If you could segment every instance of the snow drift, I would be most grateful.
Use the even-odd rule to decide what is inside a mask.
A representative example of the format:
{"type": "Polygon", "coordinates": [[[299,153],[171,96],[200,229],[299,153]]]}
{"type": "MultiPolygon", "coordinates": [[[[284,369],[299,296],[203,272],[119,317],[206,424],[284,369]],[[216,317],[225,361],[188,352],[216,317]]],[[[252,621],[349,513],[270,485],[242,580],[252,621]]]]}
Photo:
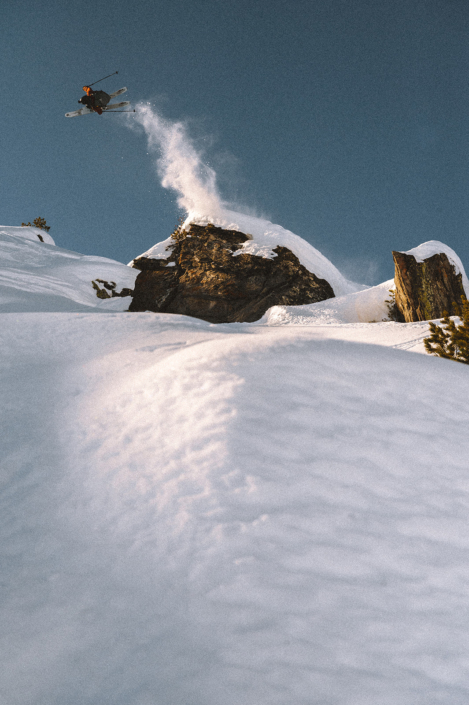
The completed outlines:
{"type": "Polygon", "coordinates": [[[467,480],[468,379],[463,365],[377,346],[326,339],[329,327],[212,326],[192,319],[154,314],[2,314],[0,357],[3,430],[1,536],[3,597],[1,606],[3,667],[0,684],[5,702],[21,705],[147,705],[151,703],[218,705],[290,703],[416,705],[465,705],[469,696],[468,631],[461,617],[467,607],[469,486],[467,480]]]}
{"type": "Polygon", "coordinates": [[[78,303],[92,270],[135,275],[135,270],[102,258],[88,258],[5,232],[0,240],[0,273],[15,269],[18,297],[0,317],[1,452],[0,544],[2,571],[0,692],[5,703],[16,705],[130,705],[309,704],[466,705],[469,695],[468,630],[462,617],[468,607],[469,485],[467,478],[468,377],[463,365],[401,350],[421,351],[428,324],[342,323],[361,297],[380,297],[370,289],[326,302],[292,311],[272,309],[261,324],[214,325],[181,316],[124,313],[78,303]],[[63,313],[46,298],[61,281],[63,313]],[[23,313],[36,296],[44,310],[23,313]],[[70,295],[72,271],[79,293],[70,295]],[[32,290],[31,273],[36,271],[38,292],[32,290]]]}
{"type": "MultiPolygon", "coordinates": [[[[35,242],[41,242],[52,245],[56,245],[50,234],[41,228],[30,226],[0,226],[0,236],[18,237],[35,242]]],[[[2,254],[5,258],[5,253],[3,249],[2,254]]]]}
{"type": "Polygon", "coordinates": [[[0,226],[0,312],[35,311],[74,311],[95,309],[102,310],[125,310],[129,307],[130,298],[104,300],[98,299],[91,280],[102,279],[116,282],[118,289],[133,288],[137,272],[129,267],[108,258],[84,255],[56,247],[52,238],[48,233],[37,228],[0,226]],[[38,234],[43,237],[44,243],[37,238],[38,234]]]}

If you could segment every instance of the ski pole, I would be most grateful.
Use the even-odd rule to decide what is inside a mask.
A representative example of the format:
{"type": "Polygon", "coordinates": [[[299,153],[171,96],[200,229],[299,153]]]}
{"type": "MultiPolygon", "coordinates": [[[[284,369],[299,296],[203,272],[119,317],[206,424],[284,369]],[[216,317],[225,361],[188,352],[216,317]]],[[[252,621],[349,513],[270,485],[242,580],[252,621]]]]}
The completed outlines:
{"type": "Polygon", "coordinates": [[[91,84],[89,84],[90,87],[103,80],[105,80],[105,78],[107,78],[113,75],[118,74],[118,71],[115,72],[107,76],[102,78],[91,84]]]}
{"type": "Polygon", "coordinates": [[[134,110],[127,110],[129,111],[123,110],[110,110],[102,111],[110,114],[113,113],[134,113],[136,112],[135,108],[134,110]]]}

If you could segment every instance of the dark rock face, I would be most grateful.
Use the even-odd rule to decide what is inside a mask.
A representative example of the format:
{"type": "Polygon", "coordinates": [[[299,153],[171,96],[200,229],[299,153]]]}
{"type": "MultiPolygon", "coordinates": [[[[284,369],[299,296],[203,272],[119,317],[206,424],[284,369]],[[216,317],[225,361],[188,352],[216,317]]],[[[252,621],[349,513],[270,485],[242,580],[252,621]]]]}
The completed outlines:
{"type": "Polygon", "coordinates": [[[123,288],[119,293],[116,289],[116,282],[108,282],[104,280],[100,279],[96,279],[91,282],[93,287],[96,292],[96,296],[101,299],[105,299],[117,297],[127,297],[133,295],[133,290],[127,288],[123,288]],[[104,285],[100,288],[99,284],[104,285]]]}
{"type": "Polygon", "coordinates": [[[221,229],[212,225],[200,226],[192,224],[188,233],[176,234],[177,238],[166,261],[139,257],[131,265],[141,270],[136,280],[133,299],[128,311],[148,311],[184,314],[215,323],[232,322],[252,322],[258,320],[272,305],[299,305],[316,302],[334,297],[333,289],[326,280],[320,279],[306,269],[289,249],[279,246],[274,249],[278,257],[269,259],[249,254],[233,255],[249,237],[241,232],[221,229]]]}
{"type": "Polygon", "coordinates": [[[436,254],[418,263],[414,256],[399,252],[393,252],[395,267],[396,305],[403,315],[406,322],[422,321],[435,319],[443,317],[445,311],[452,315],[453,311],[453,303],[460,304],[461,296],[465,296],[461,274],[457,274],[445,253],[436,254]]]}

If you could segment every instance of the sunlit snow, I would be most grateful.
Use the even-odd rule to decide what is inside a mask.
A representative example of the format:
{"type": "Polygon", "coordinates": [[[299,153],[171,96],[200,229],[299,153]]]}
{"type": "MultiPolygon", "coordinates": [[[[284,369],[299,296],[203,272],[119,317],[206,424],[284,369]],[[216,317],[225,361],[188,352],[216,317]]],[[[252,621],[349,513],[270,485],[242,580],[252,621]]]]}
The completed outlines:
{"type": "Polygon", "coordinates": [[[132,288],[137,271],[111,260],[74,253],[0,229],[2,484],[1,506],[2,598],[0,605],[2,653],[1,702],[11,705],[466,705],[469,698],[469,628],[465,620],[469,605],[468,367],[422,354],[428,323],[400,324],[384,320],[391,282],[305,307],[273,307],[258,323],[215,325],[183,316],[111,310],[113,306],[127,307],[129,299],[97,300],[90,280],[102,277],[132,288]]]}
{"type": "Polygon", "coordinates": [[[66,250],[55,246],[52,237],[38,228],[0,226],[0,312],[39,311],[72,311],[96,309],[111,310],[127,310],[131,298],[98,299],[92,285],[92,280],[101,279],[115,283],[118,291],[124,288],[133,289],[134,284],[138,271],[113,260],[101,257],[84,255],[66,250]],[[44,244],[37,238],[38,233],[44,238],[44,244]]]}

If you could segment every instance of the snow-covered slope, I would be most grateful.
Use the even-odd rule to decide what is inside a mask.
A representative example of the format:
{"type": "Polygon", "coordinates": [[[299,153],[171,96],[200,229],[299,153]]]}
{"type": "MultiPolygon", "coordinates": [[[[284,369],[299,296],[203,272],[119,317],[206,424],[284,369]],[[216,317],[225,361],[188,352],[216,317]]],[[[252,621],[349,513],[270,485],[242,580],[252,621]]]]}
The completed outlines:
{"type": "Polygon", "coordinates": [[[35,314],[3,314],[1,330],[3,481],[1,536],[3,597],[1,607],[3,669],[0,681],[5,703],[49,705],[138,705],[149,703],[192,705],[296,703],[426,705],[430,702],[464,705],[469,697],[468,629],[462,617],[468,606],[469,486],[467,480],[468,377],[464,365],[370,345],[327,340],[321,327],[216,326],[184,317],[147,314],[35,314]]]}
{"type": "Polygon", "coordinates": [[[0,311],[69,311],[88,310],[92,307],[101,310],[127,310],[130,298],[98,299],[92,285],[92,280],[100,279],[116,282],[118,291],[125,287],[132,289],[138,272],[130,267],[107,258],[81,255],[55,246],[52,237],[47,233],[37,228],[0,226],[0,311]],[[43,237],[44,243],[38,239],[37,234],[43,237]]]}
{"type": "Polygon", "coordinates": [[[30,240],[34,242],[43,242],[52,245],[56,245],[49,233],[40,228],[29,226],[20,227],[16,226],[0,226],[0,236],[20,237],[24,240],[30,240]]]}
{"type": "MultiPolygon", "coordinates": [[[[390,282],[379,287],[311,307],[274,308],[257,324],[214,325],[181,316],[74,308],[76,299],[68,298],[72,312],[23,312],[23,298],[0,318],[1,438],[0,546],[2,566],[0,702],[10,705],[312,705],[466,705],[469,698],[469,628],[463,619],[469,604],[468,379],[466,366],[398,349],[421,351],[428,324],[367,323],[359,320],[380,307],[390,282]]],[[[90,280],[90,266],[124,267],[107,259],[62,255],[57,247],[30,242],[71,265],[79,286],[90,280]]],[[[41,267],[22,264],[27,287],[33,269],[47,281],[49,264],[41,267]]],[[[5,258],[18,251],[6,239],[0,269],[6,271],[5,258]]]]}

